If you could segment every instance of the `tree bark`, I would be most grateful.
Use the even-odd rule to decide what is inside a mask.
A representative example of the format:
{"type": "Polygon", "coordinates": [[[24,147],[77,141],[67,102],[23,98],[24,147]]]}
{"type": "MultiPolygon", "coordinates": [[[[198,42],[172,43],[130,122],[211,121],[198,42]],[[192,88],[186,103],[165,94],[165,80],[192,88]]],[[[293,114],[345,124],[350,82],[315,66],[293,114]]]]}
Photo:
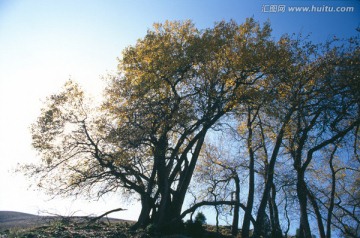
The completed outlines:
{"type": "Polygon", "coordinates": [[[297,194],[299,202],[300,208],[300,237],[307,238],[311,238],[311,231],[308,219],[307,210],[307,193],[306,184],[304,180],[304,173],[301,171],[297,171],[298,175],[297,176],[297,194]]]}

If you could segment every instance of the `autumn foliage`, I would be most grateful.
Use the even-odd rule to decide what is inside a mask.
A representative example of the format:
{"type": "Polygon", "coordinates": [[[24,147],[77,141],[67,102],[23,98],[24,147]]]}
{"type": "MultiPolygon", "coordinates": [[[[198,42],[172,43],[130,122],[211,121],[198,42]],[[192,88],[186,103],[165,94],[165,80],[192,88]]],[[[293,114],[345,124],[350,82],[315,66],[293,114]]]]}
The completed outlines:
{"type": "Polygon", "coordinates": [[[272,37],[269,23],[261,25],[253,19],[248,19],[240,25],[233,21],[216,23],[213,28],[198,30],[191,21],[158,23],[133,45],[126,48],[119,60],[118,73],[108,77],[103,102],[99,107],[93,107],[77,84],[71,81],[67,82],[62,91],[48,98],[37,121],[31,128],[34,148],[40,153],[41,164],[23,166],[27,174],[37,176],[38,185],[52,194],[68,196],[79,195],[98,197],[110,192],[117,192],[140,200],[142,209],[134,229],[152,224],[160,232],[168,232],[179,225],[184,217],[202,206],[227,207],[234,210],[233,235],[237,235],[239,225],[242,230],[242,237],[250,237],[251,223],[254,228],[254,236],[279,237],[288,232],[291,220],[288,215],[296,210],[300,237],[312,237],[309,219],[317,221],[320,237],[330,237],[332,230],[355,237],[359,234],[359,193],[352,191],[359,183],[359,101],[359,49],[357,37],[346,41],[335,40],[321,44],[314,44],[302,38],[294,39],[290,36],[272,37]],[[184,205],[194,173],[198,192],[197,201],[188,209],[184,205]],[[244,211],[241,225],[239,221],[240,210],[244,211]],[[245,187],[240,194],[240,185],[245,187]],[[327,171],[321,168],[329,165],[327,171]]]}

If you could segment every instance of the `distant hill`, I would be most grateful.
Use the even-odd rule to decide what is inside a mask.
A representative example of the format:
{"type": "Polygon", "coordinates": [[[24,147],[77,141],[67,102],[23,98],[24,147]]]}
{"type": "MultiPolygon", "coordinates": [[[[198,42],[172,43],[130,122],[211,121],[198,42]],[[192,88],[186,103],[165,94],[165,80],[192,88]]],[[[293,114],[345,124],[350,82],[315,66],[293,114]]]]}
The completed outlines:
{"type": "Polygon", "coordinates": [[[19,212],[9,211],[0,211],[0,230],[1,230],[18,227],[16,228],[24,228],[39,225],[44,222],[43,217],[31,214],[19,212]]]}
{"type": "Polygon", "coordinates": [[[39,217],[36,215],[26,213],[11,211],[0,211],[0,223],[7,222],[9,222],[18,220],[31,219],[39,217]]]}
{"type": "MultiPolygon", "coordinates": [[[[71,217],[51,216],[42,216],[25,213],[21,212],[9,211],[0,211],[0,231],[12,228],[26,228],[38,226],[43,225],[47,225],[55,221],[67,219],[76,220],[80,220],[84,221],[84,220],[88,219],[88,217],[76,216],[71,217]]],[[[107,219],[108,218],[102,218],[102,220],[114,222],[121,222],[125,220],[111,218],[107,219]]]]}

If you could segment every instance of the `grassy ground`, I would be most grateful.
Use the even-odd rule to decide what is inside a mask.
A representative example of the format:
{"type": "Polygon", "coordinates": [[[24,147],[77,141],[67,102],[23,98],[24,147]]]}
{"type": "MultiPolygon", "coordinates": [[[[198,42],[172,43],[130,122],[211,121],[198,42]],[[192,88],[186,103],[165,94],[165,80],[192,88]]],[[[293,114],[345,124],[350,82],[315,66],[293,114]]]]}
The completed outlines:
{"type": "Polygon", "coordinates": [[[153,234],[146,229],[134,231],[129,230],[130,224],[125,222],[115,223],[108,223],[102,222],[90,224],[86,223],[77,223],[73,222],[65,223],[59,221],[52,224],[28,228],[18,228],[14,227],[0,232],[0,238],[43,238],[48,237],[71,238],[87,238],[91,237],[95,238],[128,238],[132,237],[137,238],[151,238],[155,237],[174,238],[204,237],[216,237],[223,238],[232,237],[226,228],[222,228],[220,233],[216,233],[211,226],[207,226],[205,230],[201,234],[191,235],[184,231],[183,234],[169,235],[161,235],[153,234]]]}
{"type": "Polygon", "coordinates": [[[21,213],[5,212],[0,212],[0,238],[44,238],[48,237],[71,238],[128,238],[132,237],[137,238],[166,237],[170,238],[207,237],[231,238],[229,227],[220,227],[219,232],[216,232],[216,228],[213,226],[203,226],[203,229],[199,232],[192,234],[187,231],[179,232],[182,234],[167,236],[155,234],[149,229],[145,229],[133,231],[130,228],[133,222],[114,219],[103,219],[95,223],[91,223],[89,218],[81,217],[44,217],[21,213]]]}
{"type": "Polygon", "coordinates": [[[64,223],[59,221],[52,224],[29,228],[11,228],[0,232],[0,238],[6,237],[13,238],[17,237],[30,238],[56,237],[63,238],[74,237],[72,238],[103,237],[112,238],[119,237],[117,238],[138,237],[149,237],[143,232],[138,232],[138,234],[133,233],[129,232],[128,224],[124,223],[114,223],[106,224],[102,222],[93,224],[72,222],[64,223]]]}

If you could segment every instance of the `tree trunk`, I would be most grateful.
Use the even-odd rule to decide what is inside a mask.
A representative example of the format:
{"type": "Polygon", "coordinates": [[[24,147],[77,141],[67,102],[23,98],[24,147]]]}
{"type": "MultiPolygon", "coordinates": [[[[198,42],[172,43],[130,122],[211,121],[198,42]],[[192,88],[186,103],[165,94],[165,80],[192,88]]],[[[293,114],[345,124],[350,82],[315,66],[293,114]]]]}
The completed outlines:
{"type": "Polygon", "coordinates": [[[287,226],[284,232],[284,237],[288,237],[288,233],[290,229],[291,223],[291,221],[288,214],[288,199],[287,194],[284,187],[282,187],[283,193],[284,191],[285,198],[285,202],[284,207],[285,215],[287,222],[287,226]]]}
{"type": "Polygon", "coordinates": [[[166,166],[166,156],[165,156],[167,148],[167,138],[165,133],[159,140],[154,150],[154,167],[155,165],[158,180],[157,182],[159,189],[160,197],[160,201],[158,213],[156,219],[154,223],[158,228],[162,227],[169,218],[171,218],[169,213],[171,206],[170,184],[168,180],[168,176],[169,172],[166,166]]]}
{"type": "Polygon", "coordinates": [[[247,238],[249,237],[250,225],[250,220],[253,206],[254,196],[254,169],[253,164],[254,163],[250,162],[250,169],[249,174],[250,172],[249,185],[249,189],[247,203],[245,211],[245,213],[242,228],[242,236],[243,238],[247,238]]]}
{"type": "Polygon", "coordinates": [[[162,181],[162,184],[166,184],[166,188],[161,188],[161,198],[157,221],[155,223],[160,231],[174,230],[174,226],[180,225],[173,222],[180,217],[182,208],[185,198],[196,164],[199,155],[206,135],[206,130],[204,130],[200,136],[197,142],[190,162],[189,167],[182,171],[181,173],[183,173],[179,182],[177,190],[171,192],[170,184],[168,181],[168,175],[160,178],[167,181],[162,181]],[[170,223],[172,227],[168,227],[170,223]]]}
{"type": "MultiPolygon", "coordinates": [[[[216,215],[216,233],[219,234],[219,216],[220,212],[219,211],[218,206],[215,205],[216,215]]],[[[216,203],[216,198],[215,201],[216,203]]]]}
{"type": "Polygon", "coordinates": [[[272,189],[272,193],[270,198],[269,201],[270,216],[272,229],[272,237],[275,238],[281,238],[282,236],[282,231],[280,225],[278,209],[276,202],[276,188],[274,184],[273,183],[272,189]]]}
{"type": "Polygon", "coordinates": [[[329,164],[332,174],[331,172],[332,178],[332,184],[331,189],[330,202],[328,210],[327,220],[326,237],[327,238],[331,238],[331,226],[332,214],[334,207],[335,196],[336,188],[336,172],[334,168],[333,163],[334,156],[336,152],[337,148],[337,146],[335,146],[330,158],[329,164]]]}
{"type": "Polygon", "coordinates": [[[320,238],[325,238],[325,231],[323,223],[321,214],[320,209],[318,206],[318,205],[314,196],[311,192],[312,191],[307,190],[307,194],[310,201],[314,210],[316,217],[318,225],[319,232],[320,236],[320,238]]]}
{"type": "Polygon", "coordinates": [[[239,214],[240,206],[238,205],[240,202],[240,180],[236,172],[234,175],[234,179],[236,188],[235,193],[235,200],[236,204],[234,207],[234,212],[232,226],[232,235],[236,237],[238,233],[239,219],[239,214]]]}
{"type": "Polygon", "coordinates": [[[273,181],[275,167],[275,163],[279,152],[285,131],[285,129],[287,126],[293,112],[293,107],[288,113],[284,119],[284,121],[276,139],[276,141],[271,157],[268,168],[266,181],[265,186],[259,207],[256,221],[254,229],[254,237],[259,237],[263,234],[261,234],[262,227],[265,222],[266,210],[267,202],[268,204],[269,195],[273,181]]]}
{"type": "Polygon", "coordinates": [[[252,124],[253,120],[251,120],[251,112],[249,109],[248,116],[247,126],[248,132],[247,145],[249,156],[249,187],[247,203],[245,212],[244,217],[242,229],[242,238],[247,238],[249,237],[250,225],[250,220],[253,207],[254,198],[255,186],[255,174],[254,165],[255,161],[253,147],[252,143],[253,135],[252,124]]]}
{"type": "Polygon", "coordinates": [[[300,170],[297,171],[298,174],[297,179],[298,179],[297,184],[297,194],[299,202],[300,208],[300,237],[308,238],[312,238],[311,233],[307,212],[307,193],[306,184],[304,180],[304,172],[300,170]]]}
{"type": "Polygon", "coordinates": [[[150,215],[153,205],[150,198],[148,196],[144,195],[142,196],[141,197],[141,211],[138,220],[131,228],[134,230],[138,229],[139,228],[144,228],[150,224],[151,222],[150,215]]]}

